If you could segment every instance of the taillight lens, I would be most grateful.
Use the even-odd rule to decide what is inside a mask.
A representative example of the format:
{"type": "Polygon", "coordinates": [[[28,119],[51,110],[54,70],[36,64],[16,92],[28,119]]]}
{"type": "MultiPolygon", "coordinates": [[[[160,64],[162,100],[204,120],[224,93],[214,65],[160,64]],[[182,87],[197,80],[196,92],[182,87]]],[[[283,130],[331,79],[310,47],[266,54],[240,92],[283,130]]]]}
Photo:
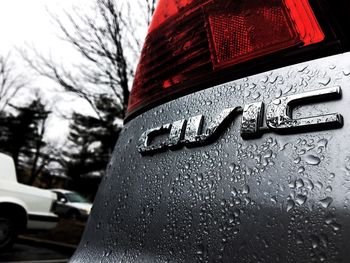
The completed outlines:
{"type": "Polygon", "coordinates": [[[296,48],[320,42],[324,39],[324,35],[307,0],[210,0],[160,0],[153,18],[137,70],[129,103],[128,114],[153,103],[171,94],[179,93],[200,85],[205,88],[207,83],[213,76],[238,64],[279,51],[292,48],[296,48]]]}

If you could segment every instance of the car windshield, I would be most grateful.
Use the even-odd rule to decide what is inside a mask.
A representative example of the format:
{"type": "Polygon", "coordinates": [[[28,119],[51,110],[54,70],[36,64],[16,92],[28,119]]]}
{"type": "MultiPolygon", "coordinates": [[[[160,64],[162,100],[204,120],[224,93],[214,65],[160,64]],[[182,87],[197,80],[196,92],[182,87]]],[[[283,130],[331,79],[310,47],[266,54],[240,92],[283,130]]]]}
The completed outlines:
{"type": "Polygon", "coordinates": [[[77,193],[66,193],[65,195],[70,202],[87,203],[89,203],[89,201],[85,198],[84,197],[77,193]]]}

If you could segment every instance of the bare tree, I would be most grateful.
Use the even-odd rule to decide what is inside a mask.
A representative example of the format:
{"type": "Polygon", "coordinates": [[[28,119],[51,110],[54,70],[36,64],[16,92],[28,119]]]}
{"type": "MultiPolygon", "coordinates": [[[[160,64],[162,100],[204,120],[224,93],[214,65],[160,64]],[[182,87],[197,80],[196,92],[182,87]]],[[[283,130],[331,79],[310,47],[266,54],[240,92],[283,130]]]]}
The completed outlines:
{"type": "MultiPolygon", "coordinates": [[[[51,161],[49,152],[44,152],[42,148],[44,147],[46,143],[45,144],[44,138],[46,130],[46,126],[47,116],[46,117],[42,119],[38,125],[38,138],[35,142],[32,152],[33,152],[33,158],[30,171],[29,184],[31,185],[33,184],[35,180],[42,171],[49,163],[51,161]]],[[[53,148],[46,147],[46,151],[47,149],[51,150],[53,148]]],[[[46,113],[49,114],[49,112],[46,113]]]]}
{"type": "Polygon", "coordinates": [[[5,56],[0,55],[0,112],[3,112],[6,107],[10,104],[12,100],[19,91],[19,90],[29,84],[29,80],[20,74],[16,73],[14,65],[11,61],[9,53],[5,56]]]}
{"type": "MultiPolygon", "coordinates": [[[[118,117],[123,118],[126,110],[130,92],[130,84],[134,75],[134,67],[142,45],[140,40],[135,34],[135,27],[139,22],[132,17],[130,3],[129,1],[122,1],[121,5],[118,1],[112,0],[96,0],[94,13],[85,13],[78,9],[73,12],[65,12],[65,17],[61,17],[51,13],[54,22],[60,30],[63,39],[73,46],[81,57],[81,62],[73,68],[68,69],[50,57],[41,54],[33,48],[34,53],[31,57],[26,51],[22,50],[21,54],[28,64],[40,74],[55,81],[67,91],[73,93],[87,101],[98,117],[101,118],[101,114],[95,104],[96,98],[102,95],[107,95],[114,99],[117,104],[121,104],[123,109],[123,115],[118,117]],[[133,24],[133,20],[137,21],[133,24]]],[[[149,22],[150,14],[153,13],[155,6],[155,0],[147,0],[146,4],[148,17],[146,23],[149,22]]]]}
{"type": "Polygon", "coordinates": [[[133,1],[123,0],[95,0],[95,5],[92,12],[83,11],[79,8],[69,12],[65,12],[63,16],[50,13],[61,34],[61,38],[73,47],[79,56],[78,63],[71,66],[63,65],[51,56],[44,55],[32,47],[26,50],[20,50],[23,58],[37,73],[54,81],[66,91],[79,97],[86,101],[95,114],[91,117],[74,111],[70,120],[70,131],[68,136],[69,150],[62,152],[62,159],[67,160],[62,166],[65,170],[65,174],[72,179],[72,183],[79,185],[82,177],[86,175],[95,175],[102,176],[122,126],[119,119],[124,119],[130,94],[130,85],[134,76],[134,69],[142,46],[143,38],[140,28],[144,30],[150,22],[151,13],[154,11],[156,0],[137,0],[133,1]],[[139,8],[131,5],[136,4],[139,8]]]}
{"type": "Polygon", "coordinates": [[[156,4],[156,0],[146,0],[147,4],[147,9],[148,13],[147,11],[148,16],[147,17],[147,21],[148,25],[150,24],[152,16],[155,10],[156,4]]]}

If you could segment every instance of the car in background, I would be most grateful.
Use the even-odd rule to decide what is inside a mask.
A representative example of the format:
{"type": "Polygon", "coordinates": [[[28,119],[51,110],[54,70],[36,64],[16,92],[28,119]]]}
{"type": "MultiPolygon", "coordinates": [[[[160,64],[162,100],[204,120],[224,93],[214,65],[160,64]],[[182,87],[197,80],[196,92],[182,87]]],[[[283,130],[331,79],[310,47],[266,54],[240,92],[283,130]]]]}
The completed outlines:
{"type": "Polygon", "coordinates": [[[18,235],[26,230],[48,230],[54,228],[57,224],[58,218],[52,211],[54,205],[57,197],[49,190],[40,189],[36,187],[25,185],[17,182],[15,166],[13,158],[0,152],[0,251],[10,249],[18,235]]]}
{"type": "Polygon", "coordinates": [[[84,197],[77,192],[61,189],[51,189],[51,191],[57,195],[57,200],[54,211],[56,214],[64,218],[83,220],[87,219],[90,213],[92,207],[92,203],[84,197]]]}

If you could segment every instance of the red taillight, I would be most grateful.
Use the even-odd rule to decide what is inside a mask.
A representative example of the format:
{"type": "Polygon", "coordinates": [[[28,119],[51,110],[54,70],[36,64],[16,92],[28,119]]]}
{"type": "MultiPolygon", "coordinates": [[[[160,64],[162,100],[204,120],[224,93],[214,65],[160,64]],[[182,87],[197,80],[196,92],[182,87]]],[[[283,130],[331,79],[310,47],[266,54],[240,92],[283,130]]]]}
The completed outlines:
{"type": "Polygon", "coordinates": [[[289,11],[291,17],[294,23],[299,36],[301,41],[306,45],[317,43],[323,40],[325,36],[324,35],[312,10],[309,4],[308,0],[284,0],[285,4],[289,11]]]}
{"type": "Polygon", "coordinates": [[[149,32],[150,32],[156,29],[164,22],[170,17],[180,12],[181,12],[181,10],[194,2],[195,2],[195,0],[169,0],[171,1],[164,0],[160,0],[156,10],[153,16],[152,22],[149,28],[149,32]]]}
{"type": "Polygon", "coordinates": [[[160,0],[147,36],[136,74],[128,108],[129,113],[153,103],[170,94],[178,93],[202,84],[202,88],[206,88],[206,84],[217,73],[228,70],[234,65],[286,49],[296,48],[320,42],[324,39],[324,35],[307,0],[212,0],[160,0]]]}

